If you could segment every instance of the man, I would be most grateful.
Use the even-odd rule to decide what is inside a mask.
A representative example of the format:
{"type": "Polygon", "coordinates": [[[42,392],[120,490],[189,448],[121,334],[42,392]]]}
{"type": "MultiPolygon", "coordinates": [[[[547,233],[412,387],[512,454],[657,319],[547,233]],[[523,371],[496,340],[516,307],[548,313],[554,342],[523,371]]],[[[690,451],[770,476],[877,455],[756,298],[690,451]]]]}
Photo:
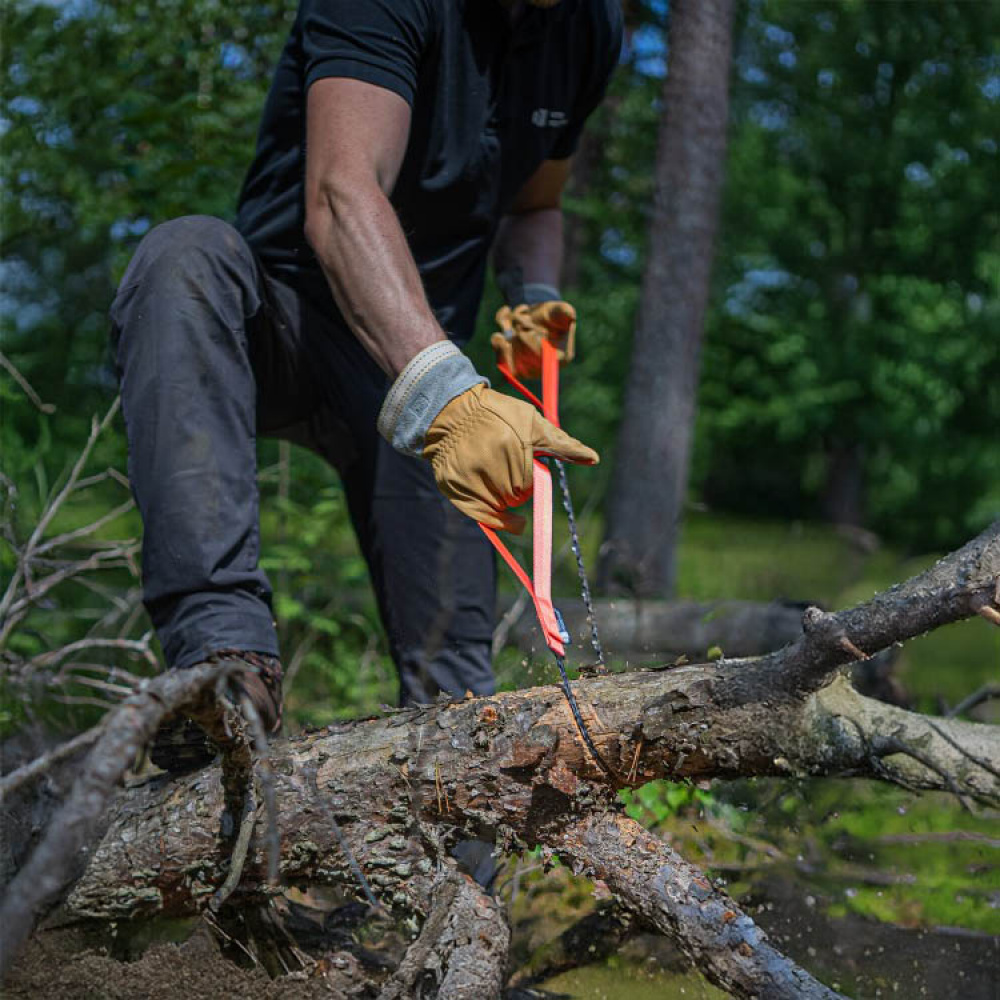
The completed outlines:
{"type": "MultiPolygon", "coordinates": [[[[575,462],[596,462],[596,453],[549,424],[529,405],[492,391],[459,349],[473,331],[491,245],[500,285],[513,309],[496,349],[530,374],[541,336],[553,336],[571,358],[574,315],[556,290],[561,252],[560,196],[583,122],[599,101],[618,55],[622,26],[616,0],[537,0],[529,5],[477,0],[302,0],[265,106],[256,155],[242,191],[235,227],[210,217],[185,217],[157,227],[144,239],[124,277],[111,312],[130,449],[130,475],[144,523],[144,598],[171,668],[221,657],[234,659],[241,685],[270,731],[280,725],[280,669],[268,581],[259,568],[255,433],[286,438],[317,450],[339,471],[399,674],[402,702],[428,701],[439,691],[489,693],[495,581],[493,553],[474,521],[518,531],[524,520],[508,511],[530,494],[532,453],[539,450],[575,462]]],[[[185,753],[162,745],[153,759],[172,768],[185,753]]]]}

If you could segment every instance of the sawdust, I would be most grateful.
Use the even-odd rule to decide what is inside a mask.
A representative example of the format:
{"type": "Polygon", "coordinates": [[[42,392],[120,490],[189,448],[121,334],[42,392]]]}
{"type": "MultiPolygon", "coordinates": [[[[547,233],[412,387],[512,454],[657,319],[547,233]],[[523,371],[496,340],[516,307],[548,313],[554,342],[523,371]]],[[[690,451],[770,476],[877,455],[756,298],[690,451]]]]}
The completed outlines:
{"type": "Polygon", "coordinates": [[[272,980],[261,968],[242,968],[222,955],[209,930],[201,928],[182,944],[160,944],[150,947],[139,959],[129,962],[116,960],[103,950],[88,946],[78,934],[63,930],[37,932],[13,968],[3,991],[5,1000],[35,1000],[52,997],[61,1000],[214,1000],[224,997],[238,997],[242,1000],[307,1000],[368,995],[363,985],[355,980],[350,964],[344,960],[345,969],[336,968],[336,960],[319,962],[310,970],[272,980]]]}

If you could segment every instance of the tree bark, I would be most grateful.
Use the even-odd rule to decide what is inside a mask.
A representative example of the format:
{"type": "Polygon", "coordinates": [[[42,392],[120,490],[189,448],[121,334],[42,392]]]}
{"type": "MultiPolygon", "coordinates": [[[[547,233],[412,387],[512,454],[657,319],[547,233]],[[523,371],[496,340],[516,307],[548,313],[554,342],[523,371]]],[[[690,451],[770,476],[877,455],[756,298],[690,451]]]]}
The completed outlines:
{"type": "MultiPolygon", "coordinates": [[[[441,865],[457,838],[494,837],[505,850],[541,844],[603,878],[647,924],[672,936],[705,974],[738,996],[795,995],[766,992],[777,967],[788,983],[811,982],[806,973],[769,951],[758,952],[752,923],[733,901],[713,891],[711,907],[686,897],[698,887],[687,875],[663,899],[648,885],[650,898],[640,905],[644,852],[634,855],[635,870],[613,874],[610,854],[597,852],[591,835],[581,838],[579,824],[621,824],[602,788],[602,774],[584,750],[560,689],[548,687],[392,714],[289,741],[274,747],[277,817],[282,836],[280,868],[284,883],[329,882],[352,887],[355,877],[327,818],[332,809],[349,847],[380,899],[399,913],[431,914],[441,865]],[[743,936],[758,957],[744,969],[743,936]]],[[[863,774],[925,788],[949,789],[993,803],[1000,802],[1000,731],[995,727],[924,717],[862,698],[841,681],[802,701],[721,707],[717,696],[730,672],[711,665],[583,681],[575,686],[596,743],[627,784],[638,785],[655,778],[863,774]]],[[[224,805],[218,770],[212,769],[180,781],[155,781],[130,790],[115,807],[107,833],[64,907],[71,917],[121,920],[156,914],[179,916],[198,912],[224,880],[229,866],[229,842],[220,834],[224,805]]],[[[236,896],[242,902],[268,893],[266,834],[257,829],[236,896]]]]}
{"type": "Polygon", "coordinates": [[[377,1000],[410,1000],[431,995],[438,1000],[492,1000],[499,997],[504,983],[510,932],[503,909],[497,900],[487,895],[467,876],[451,872],[443,875],[435,886],[431,910],[417,938],[407,951],[396,972],[380,992],[377,1000]]]}
{"type": "MultiPolygon", "coordinates": [[[[613,792],[657,778],[698,779],[772,775],[863,775],[1000,805],[1000,727],[923,716],[864,698],[839,675],[838,668],[871,651],[942,624],[978,614],[994,625],[1000,623],[1000,522],[929,570],[858,607],[834,614],[808,610],[802,639],[767,657],[592,678],[574,683],[575,693],[594,741],[617,777],[612,783],[587,751],[560,687],[546,687],[414,708],[302,735],[271,747],[274,808],[270,818],[281,830],[279,869],[284,884],[327,882],[356,887],[355,861],[383,904],[402,914],[419,914],[434,948],[417,947],[399,977],[430,976],[438,996],[450,980],[457,995],[491,995],[496,953],[486,942],[504,936],[488,904],[474,889],[466,902],[475,918],[429,920],[441,895],[471,889],[467,880],[441,885],[454,843],[472,836],[495,841],[503,851],[539,845],[605,880],[639,920],[672,937],[704,974],[737,996],[830,996],[829,991],[769,947],[734,902],[710,887],[668,849],[627,824],[615,807],[613,792]],[[650,882],[643,873],[648,865],[672,876],[650,882]]],[[[183,779],[149,781],[122,794],[112,808],[107,831],[63,908],[70,917],[108,920],[199,913],[228,878],[232,864],[232,784],[217,767],[183,779]]],[[[269,830],[258,822],[232,899],[242,903],[276,891],[268,877],[269,830]]],[[[36,910],[40,859],[32,859],[4,900],[5,913],[36,910]]],[[[103,736],[90,755],[100,765],[103,747],[121,755],[103,736]]]]}
{"type": "Polygon", "coordinates": [[[559,846],[560,855],[603,881],[648,925],[682,943],[682,949],[694,965],[698,956],[705,956],[697,963],[710,981],[735,996],[766,997],[770,1000],[831,1000],[839,995],[790,962],[767,942],[764,935],[747,916],[732,908],[732,901],[712,885],[700,871],[634,821],[622,816],[584,817],[564,831],[559,846]],[[689,933],[695,927],[700,939],[689,933]]]}
{"type": "Polygon", "coordinates": [[[668,71],[663,94],[664,110],[658,142],[655,195],[639,312],[616,459],[617,470],[608,506],[608,526],[598,584],[641,596],[670,594],[674,585],[676,548],[687,487],[703,329],[724,173],[733,0],[675,0],[670,7],[668,71]]]}

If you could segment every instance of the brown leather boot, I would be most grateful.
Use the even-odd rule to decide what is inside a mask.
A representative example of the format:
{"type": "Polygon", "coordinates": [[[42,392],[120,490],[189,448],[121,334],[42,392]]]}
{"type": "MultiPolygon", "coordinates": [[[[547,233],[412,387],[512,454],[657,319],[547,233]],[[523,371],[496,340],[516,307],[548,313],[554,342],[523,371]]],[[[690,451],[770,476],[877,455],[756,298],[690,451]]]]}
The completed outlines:
{"type": "MultiPolygon", "coordinates": [[[[214,718],[208,719],[200,711],[198,721],[183,713],[173,713],[162,722],[153,739],[149,753],[150,760],[158,767],[172,774],[181,774],[202,768],[211,763],[218,751],[218,740],[211,733],[220,731],[224,709],[210,692],[206,692],[211,700],[208,712],[214,718]]],[[[229,680],[229,698],[237,708],[242,697],[247,697],[256,711],[267,735],[275,734],[281,726],[282,706],[282,669],[280,661],[275,657],[260,653],[232,650],[221,650],[208,658],[208,663],[231,662],[237,671],[229,680]]]]}

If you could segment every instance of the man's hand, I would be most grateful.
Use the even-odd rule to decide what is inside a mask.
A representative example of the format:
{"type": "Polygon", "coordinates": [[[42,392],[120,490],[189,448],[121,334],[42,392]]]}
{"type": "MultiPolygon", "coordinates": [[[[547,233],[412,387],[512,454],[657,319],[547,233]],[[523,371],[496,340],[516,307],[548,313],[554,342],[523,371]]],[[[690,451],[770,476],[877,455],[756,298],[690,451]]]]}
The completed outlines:
{"type": "Polygon", "coordinates": [[[438,488],[464,513],[487,526],[520,534],[526,519],[507,510],[524,502],[532,494],[533,456],[538,452],[581,464],[595,464],[600,460],[597,453],[543,418],[534,406],[494,391],[482,384],[477,384],[451,400],[438,414],[427,430],[423,456],[431,462],[438,488]]]}
{"type": "Polygon", "coordinates": [[[576,314],[574,307],[565,301],[548,301],[532,305],[519,305],[513,309],[505,305],[496,314],[496,321],[501,331],[492,335],[491,340],[498,364],[503,363],[517,376],[523,378],[536,378],[541,376],[541,343],[547,339],[555,346],[561,365],[573,360],[575,349],[576,314]]]}

